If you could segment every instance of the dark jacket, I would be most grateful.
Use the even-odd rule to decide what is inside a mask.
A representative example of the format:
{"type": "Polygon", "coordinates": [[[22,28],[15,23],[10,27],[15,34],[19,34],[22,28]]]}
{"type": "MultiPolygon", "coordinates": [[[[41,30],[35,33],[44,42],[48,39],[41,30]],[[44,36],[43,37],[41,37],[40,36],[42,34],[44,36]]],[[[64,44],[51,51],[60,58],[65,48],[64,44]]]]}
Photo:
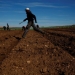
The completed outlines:
{"type": "Polygon", "coordinates": [[[35,15],[30,12],[32,11],[28,11],[27,13],[26,11],[27,17],[27,18],[22,21],[24,21],[28,20],[28,22],[32,21],[32,23],[34,19],[37,24],[36,16],[35,15]]]}

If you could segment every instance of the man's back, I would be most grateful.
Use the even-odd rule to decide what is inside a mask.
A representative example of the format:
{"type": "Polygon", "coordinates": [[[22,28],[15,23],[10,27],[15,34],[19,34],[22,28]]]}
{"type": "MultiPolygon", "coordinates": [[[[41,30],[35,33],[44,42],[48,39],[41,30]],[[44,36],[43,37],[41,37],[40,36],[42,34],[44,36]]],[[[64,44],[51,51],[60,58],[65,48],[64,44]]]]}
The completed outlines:
{"type": "Polygon", "coordinates": [[[26,11],[27,17],[28,22],[31,21],[35,20],[36,22],[36,16],[34,14],[33,15],[31,11],[28,11],[27,13],[26,11]]]}

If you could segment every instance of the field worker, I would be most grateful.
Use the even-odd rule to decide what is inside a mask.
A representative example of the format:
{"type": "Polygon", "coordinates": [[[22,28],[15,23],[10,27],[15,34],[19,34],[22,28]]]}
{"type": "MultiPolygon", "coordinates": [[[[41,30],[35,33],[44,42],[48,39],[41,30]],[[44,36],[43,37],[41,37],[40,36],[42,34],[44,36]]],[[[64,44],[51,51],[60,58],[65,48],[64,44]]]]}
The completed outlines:
{"type": "Polygon", "coordinates": [[[11,30],[9,28],[8,22],[7,25],[7,30],[11,30]]]}
{"type": "Polygon", "coordinates": [[[35,23],[37,23],[36,16],[33,14],[32,13],[29,8],[26,8],[25,11],[27,15],[27,18],[23,20],[23,22],[27,20],[28,20],[28,23],[24,32],[22,36],[24,38],[26,34],[30,28],[32,26],[34,30],[39,32],[43,34],[44,34],[44,32],[40,30],[40,29],[35,26],[34,21],[35,19],[35,23]]]}
{"type": "Polygon", "coordinates": [[[6,30],[6,26],[3,26],[3,29],[6,30]]]}

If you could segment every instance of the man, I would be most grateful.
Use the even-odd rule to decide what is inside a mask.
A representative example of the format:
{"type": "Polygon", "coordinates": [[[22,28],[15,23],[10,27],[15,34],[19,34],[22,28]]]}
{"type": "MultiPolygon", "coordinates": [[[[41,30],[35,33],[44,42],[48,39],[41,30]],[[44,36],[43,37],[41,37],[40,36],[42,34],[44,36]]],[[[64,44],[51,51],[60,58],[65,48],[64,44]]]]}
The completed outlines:
{"type": "Polygon", "coordinates": [[[22,36],[24,38],[26,34],[30,28],[32,26],[34,30],[39,32],[43,34],[44,34],[44,32],[40,30],[40,29],[35,26],[34,21],[35,19],[35,23],[37,23],[36,16],[33,14],[32,13],[29,8],[27,8],[25,9],[27,16],[27,18],[22,21],[24,21],[28,20],[28,23],[24,32],[22,36]]]}
{"type": "Polygon", "coordinates": [[[6,30],[6,26],[3,26],[3,29],[6,30]]]}
{"type": "Polygon", "coordinates": [[[11,30],[9,28],[8,22],[7,25],[7,30],[11,30]]]}

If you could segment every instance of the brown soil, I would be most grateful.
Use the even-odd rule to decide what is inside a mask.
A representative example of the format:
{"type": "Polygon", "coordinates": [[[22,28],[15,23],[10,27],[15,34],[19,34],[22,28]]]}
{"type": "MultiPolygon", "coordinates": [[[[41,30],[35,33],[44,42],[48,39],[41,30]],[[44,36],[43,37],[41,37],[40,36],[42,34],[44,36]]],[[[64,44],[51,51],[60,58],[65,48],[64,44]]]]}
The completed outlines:
{"type": "Polygon", "coordinates": [[[61,29],[57,28],[59,29],[43,29],[45,32],[45,34],[43,35],[35,31],[31,30],[27,33],[26,37],[22,39],[18,38],[23,34],[23,31],[19,30],[4,31],[0,31],[0,75],[75,75],[75,29],[70,28],[66,29],[61,29]]]}

